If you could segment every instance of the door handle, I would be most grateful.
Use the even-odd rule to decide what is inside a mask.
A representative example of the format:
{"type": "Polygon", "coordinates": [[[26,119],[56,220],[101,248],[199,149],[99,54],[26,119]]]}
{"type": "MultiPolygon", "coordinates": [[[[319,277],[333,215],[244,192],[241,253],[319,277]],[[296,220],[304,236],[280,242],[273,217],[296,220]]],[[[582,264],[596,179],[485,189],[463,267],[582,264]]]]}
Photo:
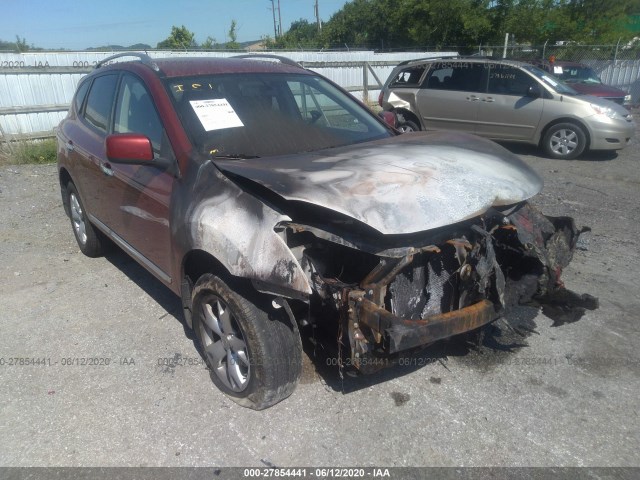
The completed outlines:
{"type": "Polygon", "coordinates": [[[475,95],[471,95],[465,98],[469,101],[477,101],[481,99],[477,96],[475,95]]]}
{"type": "Polygon", "coordinates": [[[491,103],[495,101],[496,100],[492,97],[486,97],[481,100],[488,103],[491,103]]]}
{"type": "Polygon", "coordinates": [[[107,162],[101,162],[100,164],[100,168],[103,173],[108,176],[113,176],[114,174],[113,169],[112,171],[111,165],[107,162]]]}

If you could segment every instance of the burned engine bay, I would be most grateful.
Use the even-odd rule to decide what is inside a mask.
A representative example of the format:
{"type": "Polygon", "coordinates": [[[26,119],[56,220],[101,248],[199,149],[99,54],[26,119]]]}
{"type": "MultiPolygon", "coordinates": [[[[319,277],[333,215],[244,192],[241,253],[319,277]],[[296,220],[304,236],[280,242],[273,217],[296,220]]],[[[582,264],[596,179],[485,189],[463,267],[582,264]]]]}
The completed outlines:
{"type": "Polygon", "coordinates": [[[339,356],[349,365],[364,373],[377,371],[398,353],[481,328],[499,318],[508,308],[517,305],[554,306],[580,317],[585,310],[598,308],[598,300],[587,294],[579,295],[565,288],[561,278],[562,269],[570,263],[580,232],[571,217],[547,217],[526,201],[513,206],[490,209],[481,217],[420,234],[381,237],[382,244],[371,242],[372,231],[360,235],[346,232],[335,226],[314,226],[291,222],[281,224],[278,228],[307,275],[314,291],[309,300],[307,316],[301,324],[334,331],[337,336],[339,356]]]}

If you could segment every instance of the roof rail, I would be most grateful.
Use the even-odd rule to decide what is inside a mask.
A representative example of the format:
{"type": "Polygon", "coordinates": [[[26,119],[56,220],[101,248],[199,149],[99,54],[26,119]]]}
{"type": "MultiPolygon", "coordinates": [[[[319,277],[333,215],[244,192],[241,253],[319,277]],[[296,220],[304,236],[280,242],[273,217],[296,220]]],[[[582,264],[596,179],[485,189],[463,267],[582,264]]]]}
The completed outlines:
{"type": "Polygon", "coordinates": [[[256,59],[265,58],[278,60],[282,63],[287,65],[296,67],[303,68],[302,65],[289,58],[282,56],[270,54],[259,54],[255,53],[253,54],[249,54],[237,55],[230,58],[247,59],[256,59]]]}
{"type": "Polygon", "coordinates": [[[426,57],[411,59],[403,61],[398,64],[398,66],[406,65],[415,62],[419,62],[431,60],[453,59],[457,59],[461,57],[458,55],[451,55],[453,56],[426,57]]]}
{"type": "Polygon", "coordinates": [[[142,63],[148,66],[158,73],[159,67],[153,60],[150,56],[145,53],[135,52],[124,52],[122,53],[116,54],[108,57],[100,61],[96,64],[95,69],[101,68],[103,66],[107,63],[117,58],[126,57],[134,57],[139,58],[142,63]]]}

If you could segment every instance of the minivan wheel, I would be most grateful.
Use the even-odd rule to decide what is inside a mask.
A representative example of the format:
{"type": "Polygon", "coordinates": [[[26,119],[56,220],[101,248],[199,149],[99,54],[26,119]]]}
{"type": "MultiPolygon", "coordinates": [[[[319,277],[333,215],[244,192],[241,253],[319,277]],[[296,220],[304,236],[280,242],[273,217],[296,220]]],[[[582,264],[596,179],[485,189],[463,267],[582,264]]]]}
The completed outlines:
{"type": "Polygon", "coordinates": [[[302,349],[300,336],[296,326],[292,325],[283,309],[273,309],[271,303],[256,292],[251,292],[249,287],[234,284],[233,289],[222,279],[211,274],[204,274],[195,284],[192,297],[193,326],[198,346],[211,372],[212,381],[224,393],[237,403],[245,407],[260,410],[272,406],[292,394],[297,383],[302,367],[302,349]]]}
{"type": "Polygon", "coordinates": [[[81,251],[86,256],[95,258],[101,256],[104,250],[101,235],[89,221],[81,199],[73,182],[69,182],[66,188],[67,196],[66,200],[67,204],[74,236],[81,251]]]}
{"type": "Polygon", "coordinates": [[[543,148],[549,157],[559,159],[573,159],[582,154],[586,146],[586,136],[583,129],[577,125],[572,123],[560,123],[549,128],[544,137],[543,142],[543,148]]]}
{"type": "Polygon", "coordinates": [[[406,120],[399,125],[398,126],[398,130],[403,133],[418,131],[420,131],[420,127],[417,124],[410,120],[406,120]]]}

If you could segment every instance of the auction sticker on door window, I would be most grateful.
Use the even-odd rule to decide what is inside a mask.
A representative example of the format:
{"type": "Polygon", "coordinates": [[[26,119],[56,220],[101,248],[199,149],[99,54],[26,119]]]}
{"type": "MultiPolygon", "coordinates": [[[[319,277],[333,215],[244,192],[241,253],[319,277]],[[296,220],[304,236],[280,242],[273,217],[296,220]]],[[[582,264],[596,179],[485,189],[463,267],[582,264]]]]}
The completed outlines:
{"type": "Polygon", "coordinates": [[[202,125],[206,131],[210,131],[228,128],[240,127],[245,126],[227,100],[223,99],[195,100],[190,103],[202,125]]]}

